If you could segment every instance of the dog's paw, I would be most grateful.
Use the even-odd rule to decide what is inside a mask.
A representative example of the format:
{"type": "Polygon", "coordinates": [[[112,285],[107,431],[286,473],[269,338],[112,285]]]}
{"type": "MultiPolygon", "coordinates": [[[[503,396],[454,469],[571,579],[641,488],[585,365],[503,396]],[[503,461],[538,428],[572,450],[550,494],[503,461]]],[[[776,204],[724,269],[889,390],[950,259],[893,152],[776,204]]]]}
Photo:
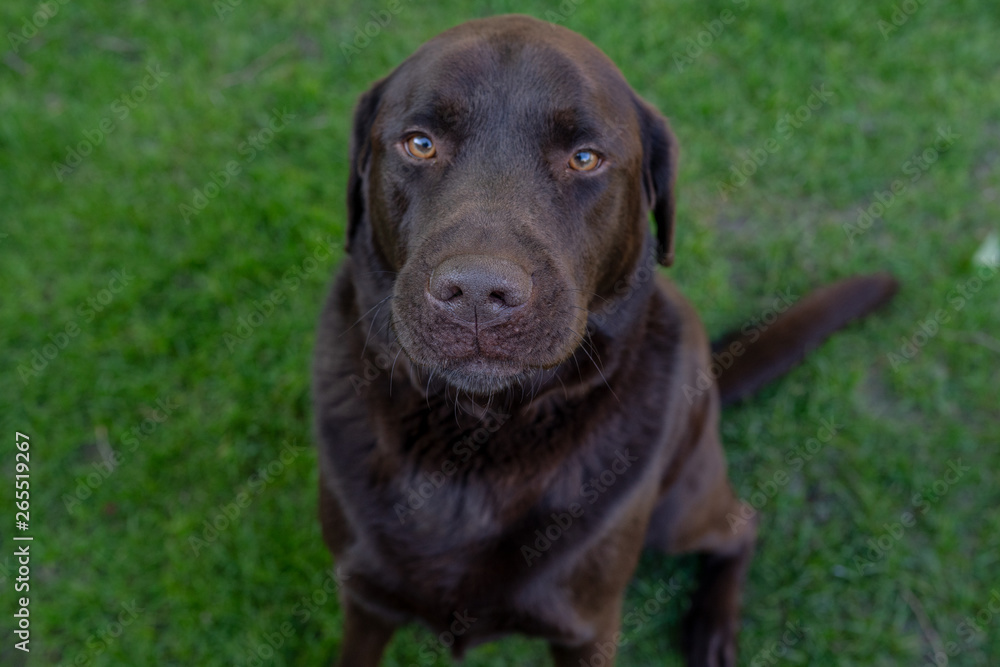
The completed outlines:
{"type": "Polygon", "coordinates": [[[735,615],[725,612],[717,606],[713,609],[707,605],[696,603],[688,613],[683,629],[683,643],[687,666],[692,667],[736,667],[737,649],[738,621],[735,615]]]}

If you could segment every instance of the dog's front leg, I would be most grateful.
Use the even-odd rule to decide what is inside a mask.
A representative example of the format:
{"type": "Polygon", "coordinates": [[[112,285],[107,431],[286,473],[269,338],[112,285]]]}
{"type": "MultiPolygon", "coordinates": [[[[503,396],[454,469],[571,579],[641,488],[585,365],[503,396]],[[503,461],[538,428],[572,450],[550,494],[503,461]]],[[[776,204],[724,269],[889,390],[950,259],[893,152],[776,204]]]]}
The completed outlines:
{"type": "Polygon", "coordinates": [[[618,647],[622,640],[622,636],[620,632],[621,600],[617,602],[608,604],[600,620],[598,630],[595,637],[590,641],[579,645],[569,646],[552,643],[550,649],[555,667],[575,667],[597,665],[604,667],[614,667],[618,647]]]}
{"type": "Polygon", "coordinates": [[[345,595],[343,602],[344,622],[343,626],[344,630],[338,667],[377,667],[386,646],[394,633],[396,626],[369,612],[345,595]]]}
{"type": "Polygon", "coordinates": [[[713,410],[700,438],[701,439],[658,505],[649,524],[646,545],[673,554],[696,552],[702,555],[700,578],[684,628],[684,646],[688,664],[692,667],[732,667],[736,665],[742,591],[747,571],[753,554],[757,531],[757,515],[749,513],[733,492],[727,477],[725,460],[718,437],[713,410]]]}

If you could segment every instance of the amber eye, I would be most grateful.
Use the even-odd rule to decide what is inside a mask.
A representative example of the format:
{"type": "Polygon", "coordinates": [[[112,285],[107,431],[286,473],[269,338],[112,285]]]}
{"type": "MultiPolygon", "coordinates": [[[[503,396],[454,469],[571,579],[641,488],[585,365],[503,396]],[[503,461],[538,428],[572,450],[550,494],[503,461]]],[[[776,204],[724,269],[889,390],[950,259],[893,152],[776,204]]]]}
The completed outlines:
{"type": "Polygon", "coordinates": [[[587,149],[576,152],[571,158],[569,162],[570,167],[577,171],[590,171],[596,168],[602,162],[597,153],[587,149]]]}
{"type": "Polygon", "coordinates": [[[424,134],[416,134],[409,138],[405,143],[405,147],[408,154],[413,157],[423,159],[428,159],[434,157],[436,153],[436,149],[432,140],[424,134]]]}

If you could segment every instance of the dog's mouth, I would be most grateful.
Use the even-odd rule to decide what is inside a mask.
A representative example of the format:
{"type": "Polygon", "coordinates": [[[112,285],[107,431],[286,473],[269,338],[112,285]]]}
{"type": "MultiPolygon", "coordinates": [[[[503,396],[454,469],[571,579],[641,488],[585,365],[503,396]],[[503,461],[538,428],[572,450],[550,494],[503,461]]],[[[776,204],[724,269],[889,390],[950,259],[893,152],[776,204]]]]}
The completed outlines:
{"type": "Polygon", "coordinates": [[[488,397],[519,389],[529,393],[547,376],[574,354],[585,334],[576,332],[569,321],[560,333],[546,331],[547,336],[539,336],[535,327],[527,327],[528,331],[515,332],[509,325],[475,332],[455,328],[437,319],[418,327],[394,318],[393,330],[416,375],[412,378],[422,389],[431,390],[445,386],[463,393],[479,397],[488,397]],[[540,337],[545,346],[540,349],[538,342],[540,337]]]}
{"type": "Polygon", "coordinates": [[[520,387],[532,387],[539,375],[568,359],[585,335],[588,309],[569,279],[549,261],[533,261],[468,253],[453,255],[444,260],[410,264],[397,275],[390,312],[392,331],[428,390],[443,386],[474,396],[491,396],[520,387]]]}
{"type": "Polygon", "coordinates": [[[410,357],[417,375],[414,380],[428,390],[444,384],[456,391],[478,397],[488,398],[530,384],[543,369],[539,368],[526,367],[513,361],[488,358],[480,355],[457,359],[450,359],[440,363],[426,364],[410,357]]]}
{"type": "Polygon", "coordinates": [[[475,359],[462,362],[454,367],[442,369],[442,377],[446,382],[457,390],[478,396],[489,396],[500,393],[525,383],[534,375],[534,371],[522,368],[511,363],[493,362],[483,359],[475,359]]]}

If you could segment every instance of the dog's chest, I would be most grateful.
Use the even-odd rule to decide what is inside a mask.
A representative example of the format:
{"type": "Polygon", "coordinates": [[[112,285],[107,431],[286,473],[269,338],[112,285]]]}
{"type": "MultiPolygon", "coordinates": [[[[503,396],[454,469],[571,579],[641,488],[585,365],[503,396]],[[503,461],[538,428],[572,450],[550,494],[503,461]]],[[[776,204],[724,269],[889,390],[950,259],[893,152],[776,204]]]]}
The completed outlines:
{"type": "MultiPolygon", "coordinates": [[[[569,641],[590,632],[587,624],[577,619],[568,582],[581,561],[633,510],[634,498],[655,482],[648,448],[630,446],[628,442],[594,455],[568,455],[560,449],[560,439],[573,437],[574,429],[566,427],[550,431],[545,438],[521,430],[518,420],[497,418],[458,435],[448,432],[441,443],[409,443],[421,464],[395,468],[392,475],[380,475],[380,484],[369,489],[379,499],[369,505],[369,509],[381,508],[379,521],[366,523],[363,551],[354,553],[353,568],[369,590],[378,589],[417,616],[434,623],[465,612],[477,618],[472,635],[546,628],[544,634],[569,641]],[[516,442],[539,443],[533,452],[516,451],[516,442]]],[[[544,416],[532,422],[531,428],[551,429],[544,416]]],[[[573,450],[588,449],[577,440],[573,450]]]]}
{"type": "MultiPolygon", "coordinates": [[[[599,523],[596,510],[590,517],[564,509],[544,513],[535,506],[520,514],[512,526],[504,515],[511,507],[496,501],[493,490],[482,484],[447,479],[440,485],[412,486],[414,506],[399,510],[400,522],[383,524],[368,547],[378,553],[358,553],[353,562],[364,561],[357,573],[368,591],[379,591],[375,597],[390,600],[392,608],[423,620],[436,632],[451,632],[457,652],[503,633],[525,632],[567,642],[586,639],[593,630],[575,611],[574,592],[567,582],[586,550],[579,547],[595,533],[593,527],[599,523]]],[[[396,498],[400,505],[406,497],[396,498]]]]}

